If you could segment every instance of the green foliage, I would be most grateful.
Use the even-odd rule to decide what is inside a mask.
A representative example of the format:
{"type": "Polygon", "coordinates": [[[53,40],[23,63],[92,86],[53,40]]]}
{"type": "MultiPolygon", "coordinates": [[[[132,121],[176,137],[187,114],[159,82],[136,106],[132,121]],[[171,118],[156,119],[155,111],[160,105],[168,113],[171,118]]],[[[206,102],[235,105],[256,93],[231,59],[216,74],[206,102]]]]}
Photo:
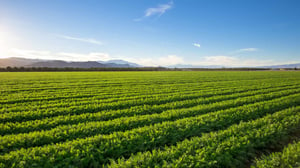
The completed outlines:
{"type": "MultiPolygon", "coordinates": [[[[300,134],[300,75],[298,71],[282,72],[260,71],[256,72],[250,71],[215,72],[211,71],[200,72],[190,71],[163,71],[158,72],[0,72],[0,167],[245,167],[250,165],[258,153],[264,153],[271,145],[272,149],[289,142],[289,137],[300,134]]],[[[299,143],[286,147],[282,152],[265,156],[251,165],[259,167],[289,167],[298,166],[299,160],[299,143]]]]}
{"type": "Polygon", "coordinates": [[[277,152],[269,154],[271,155],[264,156],[260,159],[256,160],[256,161],[255,165],[251,166],[254,168],[256,167],[261,168],[271,168],[275,167],[279,168],[296,167],[300,167],[300,141],[292,144],[290,144],[286,147],[284,148],[282,152],[277,152]]]}

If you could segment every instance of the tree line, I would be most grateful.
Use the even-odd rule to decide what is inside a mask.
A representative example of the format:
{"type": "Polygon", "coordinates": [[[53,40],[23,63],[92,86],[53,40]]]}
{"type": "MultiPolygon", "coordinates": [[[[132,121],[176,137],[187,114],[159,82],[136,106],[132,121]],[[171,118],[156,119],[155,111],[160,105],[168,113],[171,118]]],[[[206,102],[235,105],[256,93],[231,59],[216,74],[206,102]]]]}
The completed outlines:
{"type": "Polygon", "coordinates": [[[7,66],[9,67],[0,67],[0,72],[42,72],[71,71],[252,71],[273,70],[300,70],[300,68],[286,68],[282,69],[278,68],[176,68],[156,67],[125,67],[127,68],[121,67],[123,68],[117,67],[104,67],[98,68],[100,67],[90,68],[84,68],[66,67],[62,68],[44,67],[13,67],[7,66]]]}

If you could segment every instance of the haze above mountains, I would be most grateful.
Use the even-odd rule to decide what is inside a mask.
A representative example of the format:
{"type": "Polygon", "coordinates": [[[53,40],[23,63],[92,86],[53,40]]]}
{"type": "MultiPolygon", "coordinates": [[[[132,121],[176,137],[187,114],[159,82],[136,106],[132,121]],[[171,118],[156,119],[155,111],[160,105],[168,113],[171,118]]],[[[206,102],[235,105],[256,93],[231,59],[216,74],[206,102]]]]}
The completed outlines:
{"type": "MultiPolygon", "coordinates": [[[[99,61],[95,61],[77,62],[73,62],[58,60],[50,60],[34,59],[30,59],[18,57],[12,57],[10,58],[4,58],[0,59],[0,67],[4,68],[9,66],[10,67],[39,67],[60,68],[70,67],[75,68],[93,68],[114,67],[120,68],[139,67],[144,67],[141,65],[123,60],[119,60],[99,61]]],[[[220,68],[225,67],[227,66],[214,65],[200,66],[202,65],[197,66],[193,65],[188,65],[176,64],[178,65],[167,66],[170,68],[220,68]]],[[[274,65],[268,66],[256,66],[256,68],[300,68],[300,63],[295,64],[274,65]]]]}

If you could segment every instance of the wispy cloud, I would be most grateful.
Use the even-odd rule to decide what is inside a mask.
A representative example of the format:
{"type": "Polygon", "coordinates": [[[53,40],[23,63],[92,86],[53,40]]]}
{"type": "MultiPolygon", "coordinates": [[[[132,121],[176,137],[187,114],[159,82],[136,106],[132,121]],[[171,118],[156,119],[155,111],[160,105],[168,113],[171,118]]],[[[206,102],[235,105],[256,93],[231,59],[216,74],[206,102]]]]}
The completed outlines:
{"type": "Polygon", "coordinates": [[[108,53],[93,52],[87,53],[80,53],[60,52],[55,52],[40,50],[29,50],[13,48],[10,52],[11,52],[12,56],[14,56],[32,59],[54,60],[74,61],[106,61],[112,59],[108,53]]]}
{"type": "Polygon", "coordinates": [[[144,15],[144,16],[140,18],[134,19],[134,21],[140,21],[144,19],[145,18],[156,15],[160,16],[164,14],[167,10],[169,10],[173,7],[173,3],[172,1],[166,4],[161,4],[156,7],[152,7],[145,10],[144,15]]]}
{"type": "Polygon", "coordinates": [[[202,46],[198,43],[193,43],[193,46],[200,48],[202,46]]]}
{"type": "Polygon", "coordinates": [[[256,52],[261,50],[257,48],[241,48],[243,49],[238,49],[233,51],[227,54],[231,55],[234,55],[243,53],[256,52]]]}
{"type": "Polygon", "coordinates": [[[252,52],[260,50],[257,48],[244,48],[242,49],[236,50],[236,52],[252,52]]]}
{"type": "Polygon", "coordinates": [[[84,54],[80,53],[73,53],[61,52],[56,54],[61,57],[68,58],[68,60],[77,61],[107,61],[111,59],[110,55],[108,53],[104,53],[94,52],[84,54]]]}
{"type": "Polygon", "coordinates": [[[287,62],[283,63],[277,62],[273,60],[269,60],[249,59],[242,59],[237,57],[224,55],[206,56],[200,58],[195,60],[190,61],[186,60],[182,57],[175,55],[166,55],[168,56],[155,57],[149,58],[151,57],[141,59],[127,58],[123,58],[126,60],[137,63],[144,66],[169,66],[181,64],[185,65],[202,66],[215,66],[236,67],[252,67],[268,65],[272,65],[290,63],[296,63],[294,62],[287,62]]]}
{"type": "Polygon", "coordinates": [[[46,59],[51,56],[50,52],[51,53],[50,51],[42,50],[27,50],[15,48],[12,48],[10,51],[13,55],[14,56],[28,58],[37,59],[35,58],[42,59],[46,59]]]}
{"type": "Polygon", "coordinates": [[[143,16],[148,17],[154,15],[160,15],[164,14],[167,10],[171,9],[173,5],[173,2],[169,2],[168,4],[163,4],[156,6],[158,7],[153,8],[149,8],[145,11],[145,15],[143,16]]]}
{"type": "Polygon", "coordinates": [[[168,55],[166,56],[157,57],[147,58],[143,58],[138,59],[130,58],[123,58],[128,61],[136,63],[140,65],[147,66],[166,66],[179,64],[183,64],[184,62],[183,58],[176,55],[168,55]]]}
{"type": "Polygon", "coordinates": [[[169,56],[159,58],[158,61],[159,64],[162,65],[173,65],[180,64],[184,63],[183,57],[182,59],[181,57],[174,55],[167,55],[169,56]]]}
{"type": "Polygon", "coordinates": [[[218,55],[216,56],[206,56],[201,60],[195,61],[190,64],[195,65],[214,65],[230,67],[253,67],[267,65],[275,65],[280,63],[273,60],[268,60],[250,59],[243,59],[231,56],[222,55],[218,55]]]}
{"type": "Polygon", "coordinates": [[[94,44],[98,45],[102,45],[104,44],[100,41],[92,38],[82,38],[69,36],[63,35],[55,35],[58,37],[69,40],[73,40],[82,42],[94,44]]]}
{"type": "Polygon", "coordinates": [[[259,49],[257,48],[243,48],[236,50],[230,53],[231,54],[235,54],[248,52],[252,52],[259,51],[259,49]]]}
{"type": "Polygon", "coordinates": [[[208,56],[204,57],[204,59],[203,63],[209,65],[209,64],[212,65],[226,65],[230,64],[230,65],[238,61],[238,59],[234,57],[226,56],[222,56],[223,55],[219,56],[208,56]]]}

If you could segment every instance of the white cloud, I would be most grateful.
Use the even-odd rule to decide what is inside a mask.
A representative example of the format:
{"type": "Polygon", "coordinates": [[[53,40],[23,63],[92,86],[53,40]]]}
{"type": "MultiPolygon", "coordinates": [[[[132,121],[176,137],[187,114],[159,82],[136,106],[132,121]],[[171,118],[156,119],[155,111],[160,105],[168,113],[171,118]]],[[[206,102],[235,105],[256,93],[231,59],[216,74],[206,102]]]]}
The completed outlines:
{"type": "MultiPolygon", "coordinates": [[[[203,66],[208,66],[212,65],[230,67],[253,67],[267,65],[285,64],[271,60],[267,60],[249,59],[242,59],[230,56],[221,55],[213,56],[205,56],[201,58],[191,61],[184,60],[184,59],[185,58],[174,55],[170,55],[166,56],[153,58],[142,58],[138,59],[130,58],[120,58],[122,59],[139,64],[145,66],[168,66],[180,64],[186,65],[203,66]]],[[[292,63],[290,62],[285,62],[288,63],[292,63]]]]}
{"type": "Polygon", "coordinates": [[[110,55],[107,53],[103,53],[93,52],[85,54],[73,53],[59,52],[61,53],[57,53],[57,55],[61,58],[66,58],[63,60],[76,61],[101,61],[99,60],[103,61],[107,61],[111,59],[110,55]]]}
{"type": "Polygon", "coordinates": [[[69,40],[73,40],[82,42],[94,44],[99,45],[103,45],[103,44],[102,42],[92,38],[82,38],[74,37],[63,35],[55,35],[58,37],[69,40]]]}
{"type": "Polygon", "coordinates": [[[193,43],[193,46],[200,48],[202,46],[198,43],[193,43]]]}
{"type": "Polygon", "coordinates": [[[179,57],[175,55],[169,55],[165,57],[161,57],[158,59],[158,63],[161,65],[171,65],[180,64],[184,63],[184,62],[183,58],[179,57]]]}
{"type": "Polygon", "coordinates": [[[152,58],[141,58],[137,59],[131,58],[124,58],[125,60],[139,64],[145,66],[166,66],[179,64],[183,64],[184,62],[183,58],[175,55],[167,55],[167,56],[152,58]]]}
{"type": "Polygon", "coordinates": [[[146,9],[143,17],[141,18],[134,19],[134,21],[140,21],[144,19],[142,18],[144,18],[156,15],[160,16],[164,14],[165,12],[173,7],[173,3],[172,1],[166,4],[161,4],[156,7],[146,9]]]}
{"type": "Polygon", "coordinates": [[[145,12],[145,17],[148,17],[154,15],[160,15],[164,14],[167,10],[171,9],[173,5],[173,2],[171,2],[167,4],[163,4],[156,6],[158,7],[152,8],[148,8],[145,12]]]}
{"type": "Polygon", "coordinates": [[[252,52],[260,50],[257,48],[244,48],[242,49],[237,50],[234,52],[252,52]]]}
{"type": "Polygon", "coordinates": [[[242,59],[230,56],[225,56],[221,55],[219,56],[205,56],[203,60],[196,61],[191,63],[193,65],[215,65],[229,67],[253,67],[258,66],[269,65],[284,64],[282,63],[271,60],[267,60],[249,59],[242,59]]]}
{"type": "Polygon", "coordinates": [[[21,49],[13,48],[10,50],[10,54],[11,53],[16,57],[21,57],[33,59],[39,58],[37,59],[45,59],[54,58],[50,55],[50,51],[38,50],[27,50],[21,49]]]}
{"type": "Polygon", "coordinates": [[[204,60],[203,63],[207,65],[224,65],[233,64],[237,62],[238,60],[236,58],[227,56],[206,56],[205,58],[204,56],[204,60]]]}
{"type": "Polygon", "coordinates": [[[56,53],[48,51],[36,50],[28,50],[12,48],[10,52],[12,53],[10,54],[16,57],[20,57],[32,59],[36,59],[53,60],[75,61],[106,61],[112,59],[108,53],[93,52],[87,53],[76,53],[60,52],[56,53]]]}
{"type": "Polygon", "coordinates": [[[237,54],[251,52],[256,52],[261,50],[257,48],[241,48],[243,49],[238,49],[229,53],[230,54],[237,54]]]}

